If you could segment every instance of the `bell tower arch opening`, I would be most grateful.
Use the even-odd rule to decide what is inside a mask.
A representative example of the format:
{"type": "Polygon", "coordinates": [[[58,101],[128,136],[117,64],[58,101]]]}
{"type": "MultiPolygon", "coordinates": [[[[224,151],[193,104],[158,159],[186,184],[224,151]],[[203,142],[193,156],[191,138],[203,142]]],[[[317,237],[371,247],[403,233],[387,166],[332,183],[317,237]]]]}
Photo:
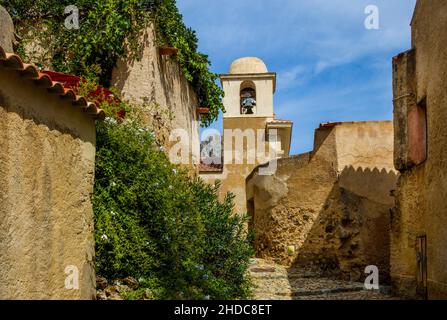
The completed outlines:
{"type": "Polygon", "coordinates": [[[254,82],[250,80],[247,80],[241,83],[240,94],[240,114],[243,115],[245,114],[250,115],[256,114],[256,106],[257,102],[256,91],[256,86],[254,82]]]}

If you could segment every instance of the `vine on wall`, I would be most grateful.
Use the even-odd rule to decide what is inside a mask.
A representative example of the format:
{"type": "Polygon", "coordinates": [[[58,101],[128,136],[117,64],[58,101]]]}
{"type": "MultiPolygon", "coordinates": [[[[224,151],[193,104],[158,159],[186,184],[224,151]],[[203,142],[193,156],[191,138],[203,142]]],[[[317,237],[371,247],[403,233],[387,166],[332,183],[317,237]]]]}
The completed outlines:
{"type": "Polygon", "coordinates": [[[216,74],[210,71],[210,61],[206,55],[198,51],[198,40],[194,31],[190,28],[186,27],[176,5],[176,0],[57,0],[0,0],[0,4],[6,8],[12,15],[20,41],[17,52],[24,54],[23,48],[30,39],[37,36],[51,54],[51,63],[55,70],[87,78],[92,69],[96,69],[102,85],[109,87],[112,71],[118,58],[139,50],[139,44],[137,38],[140,31],[151,22],[155,23],[158,38],[160,44],[179,48],[179,53],[175,58],[181,67],[186,78],[191,84],[198,95],[200,107],[210,107],[210,113],[202,118],[202,125],[208,125],[217,119],[220,110],[225,111],[222,102],[223,92],[216,82],[218,78],[216,74]],[[74,4],[79,10],[80,30],[67,30],[64,26],[65,18],[64,11],[66,7],[74,4]],[[126,43],[129,43],[129,52],[126,51],[126,43]]]}

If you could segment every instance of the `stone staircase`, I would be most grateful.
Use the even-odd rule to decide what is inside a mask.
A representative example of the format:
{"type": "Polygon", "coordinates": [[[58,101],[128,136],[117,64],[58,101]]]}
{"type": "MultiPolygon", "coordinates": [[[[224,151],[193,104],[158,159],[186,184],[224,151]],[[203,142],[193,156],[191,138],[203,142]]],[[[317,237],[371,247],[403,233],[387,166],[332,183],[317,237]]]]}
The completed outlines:
{"type": "Polygon", "coordinates": [[[379,291],[365,290],[363,283],[344,281],[324,278],[312,272],[299,270],[290,270],[283,266],[270,263],[260,259],[252,259],[249,271],[252,279],[255,285],[254,296],[254,300],[390,300],[395,298],[379,291]]]}

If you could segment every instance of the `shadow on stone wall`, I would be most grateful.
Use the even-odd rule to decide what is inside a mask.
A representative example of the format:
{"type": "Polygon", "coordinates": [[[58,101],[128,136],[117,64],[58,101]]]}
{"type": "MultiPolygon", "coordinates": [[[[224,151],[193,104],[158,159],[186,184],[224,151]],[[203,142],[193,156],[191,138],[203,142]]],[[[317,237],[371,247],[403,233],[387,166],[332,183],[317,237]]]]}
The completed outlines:
{"type": "MultiPolygon", "coordinates": [[[[390,271],[390,231],[391,209],[394,203],[391,194],[395,187],[397,177],[395,173],[377,169],[355,169],[351,166],[344,169],[328,193],[325,201],[318,212],[307,219],[302,219],[301,223],[306,225],[308,230],[304,241],[296,249],[296,256],[291,259],[291,273],[295,273],[297,268],[331,278],[337,278],[350,281],[364,281],[365,277],[364,271],[366,266],[373,265],[379,267],[381,284],[388,284],[390,271]]],[[[289,197],[294,195],[289,193],[289,197]]]]}

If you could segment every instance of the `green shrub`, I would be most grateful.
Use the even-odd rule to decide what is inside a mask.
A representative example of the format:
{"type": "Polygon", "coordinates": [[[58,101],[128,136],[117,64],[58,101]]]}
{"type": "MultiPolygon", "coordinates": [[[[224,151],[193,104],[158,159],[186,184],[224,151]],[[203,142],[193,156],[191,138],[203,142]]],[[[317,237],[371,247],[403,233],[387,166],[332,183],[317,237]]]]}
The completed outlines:
{"type": "MultiPolygon", "coordinates": [[[[139,280],[141,288],[140,293],[146,288],[150,289],[156,299],[202,299],[208,295],[212,299],[232,299],[247,298],[250,293],[250,283],[246,273],[252,252],[249,240],[245,232],[245,219],[232,214],[233,197],[229,194],[223,203],[218,200],[218,186],[213,187],[197,179],[191,179],[186,172],[171,164],[162,150],[156,144],[152,133],[131,122],[119,124],[112,120],[97,124],[97,158],[95,187],[93,201],[95,217],[95,233],[98,274],[111,280],[131,276],[139,280]]],[[[137,293],[129,294],[129,298],[140,297],[137,293]]]]}

